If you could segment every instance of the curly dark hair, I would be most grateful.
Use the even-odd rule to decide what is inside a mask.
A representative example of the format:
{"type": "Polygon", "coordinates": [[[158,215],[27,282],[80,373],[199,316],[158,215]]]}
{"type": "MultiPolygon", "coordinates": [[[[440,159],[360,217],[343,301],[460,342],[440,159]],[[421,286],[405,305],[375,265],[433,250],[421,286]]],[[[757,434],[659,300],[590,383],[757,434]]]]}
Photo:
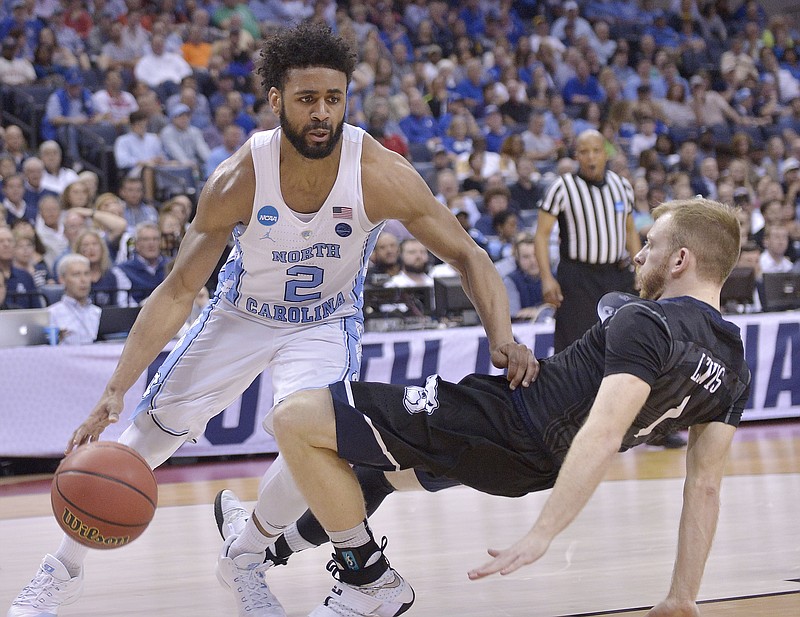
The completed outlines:
{"type": "Polygon", "coordinates": [[[289,70],[297,68],[320,67],[335,69],[345,74],[348,86],[357,62],[357,56],[347,43],[340,37],[334,34],[328,26],[323,24],[304,22],[294,28],[282,30],[265,41],[257,66],[257,72],[262,78],[261,84],[266,94],[272,86],[282,91],[285,84],[286,76],[289,70]]]}

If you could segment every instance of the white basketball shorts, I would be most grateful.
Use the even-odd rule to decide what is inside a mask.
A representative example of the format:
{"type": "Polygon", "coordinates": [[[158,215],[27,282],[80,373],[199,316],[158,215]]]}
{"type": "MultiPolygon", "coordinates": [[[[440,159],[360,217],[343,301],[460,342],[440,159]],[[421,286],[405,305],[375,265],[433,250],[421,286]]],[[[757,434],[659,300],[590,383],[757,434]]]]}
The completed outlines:
{"type": "MultiPolygon", "coordinates": [[[[295,391],[326,386],[336,381],[357,379],[361,357],[361,322],[354,317],[290,328],[273,327],[237,309],[224,299],[214,298],[167,357],[148,386],[134,414],[149,413],[158,426],[167,433],[192,439],[202,434],[208,421],[235,401],[260,373],[269,369],[273,385],[274,402],[278,402],[295,391]]],[[[271,412],[265,422],[265,428],[271,432],[271,412]]]]}

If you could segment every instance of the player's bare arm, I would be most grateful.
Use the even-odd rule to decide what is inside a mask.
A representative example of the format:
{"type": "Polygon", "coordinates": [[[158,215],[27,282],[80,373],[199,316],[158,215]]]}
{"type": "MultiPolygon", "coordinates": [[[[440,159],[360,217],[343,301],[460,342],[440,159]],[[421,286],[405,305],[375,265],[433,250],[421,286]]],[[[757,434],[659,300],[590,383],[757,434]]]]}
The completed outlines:
{"type": "Polygon", "coordinates": [[[382,147],[372,137],[365,137],[362,158],[362,178],[366,211],[371,220],[397,219],[433,253],[456,269],[461,276],[462,286],[478,312],[489,339],[493,364],[500,368],[507,368],[511,388],[521,385],[528,386],[538,373],[538,364],[528,348],[513,341],[510,318],[510,311],[504,285],[487,253],[472,240],[448,209],[436,200],[420,176],[406,160],[382,147]]]}
{"type": "Polygon", "coordinates": [[[117,366],[100,400],[88,417],[74,432],[67,445],[66,452],[83,443],[96,440],[108,425],[117,421],[123,408],[123,396],[177,332],[189,314],[195,297],[212,273],[235,225],[249,220],[254,192],[254,171],[248,142],[233,156],[221,164],[206,184],[201,194],[196,215],[180,247],[173,270],[145,303],[129,335],[117,366]]]}
{"type": "Polygon", "coordinates": [[[628,374],[614,374],[604,378],[586,422],[577,434],[568,452],[553,489],[532,529],[519,541],[506,550],[488,549],[493,560],[469,572],[469,577],[473,580],[497,573],[508,574],[523,566],[534,562],[544,555],[553,539],[570,524],[583,508],[601,481],[619,449],[625,434],[650,393],[650,386],[638,377],[628,374]]]}
{"type": "Polygon", "coordinates": [[[687,472],[683,495],[684,500],[679,529],[678,549],[670,589],[666,599],[648,613],[648,617],[665,617],[669,615],[698,615],[696,601],[703,573],[716,528],[720,501],[720,488],[731,444],[736,427],[719,422],[690,426],[686,460],[687,472]]]}

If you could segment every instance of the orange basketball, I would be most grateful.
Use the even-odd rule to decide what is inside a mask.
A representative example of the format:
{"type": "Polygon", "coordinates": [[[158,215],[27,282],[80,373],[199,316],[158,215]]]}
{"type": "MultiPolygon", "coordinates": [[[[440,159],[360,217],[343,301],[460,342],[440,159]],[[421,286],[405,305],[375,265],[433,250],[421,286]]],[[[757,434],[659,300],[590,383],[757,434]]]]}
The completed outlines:
{"type": "Polygon", "coordinates": [[[157,486],[154,474],[144,459],[134,450],[120,443],[101,441],[80,446],[64,458],[55,473],[51,489],[51,503],[57,521],[68,536],[88,547],[102,549],[118,548],[131,542],[144,532],[153,517],[157,503],[157,486]]]}

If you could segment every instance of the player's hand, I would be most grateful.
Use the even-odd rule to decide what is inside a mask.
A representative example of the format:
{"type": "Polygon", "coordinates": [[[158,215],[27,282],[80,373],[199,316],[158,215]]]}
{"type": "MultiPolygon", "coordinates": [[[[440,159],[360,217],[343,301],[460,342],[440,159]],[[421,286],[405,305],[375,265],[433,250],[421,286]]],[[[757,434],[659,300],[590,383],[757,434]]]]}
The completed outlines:
{"type": "Polygon", "coordinates": [[[537,377],[539,370],[539,364],[532,352],[527,346],[512,341],[501,345],[491,351],[491,360],[494,366],[507,369],[507,377],[512,391],[521,384],[526,388],[537,377]]]}
{"type": "Polygon", "coordinates": [[[65,454],[69,454],[75,447],[97,440],[106,427],[117,422],[124,405],[122,394],[106,394],[101,399],[83,423],[75,430],[66,447],[65,454]]]}
{"type": "Polygon", "coordinates": [[[476,580],[499,572],[502,575],[510,574],[523,566],[534,562],[543,556],[549,547],[551,541],[529,532],[524,538],[505,550],[488,549],[488,553],[492,556],[492,560],[479,567],[468,572],[468,577],[472,580],[476,580]]]}
{"type": "Polygon", "coordinates": [[[700,612],[695,602],[681,602],[674,599],[668,598],[657,605],[647,613],[645,617],[700,617],[700,612]]]}
{"type": "Polygon", "coordinates": [[[557,308],[560,307],[563,300],[563,295],[559,283],[553,278],[546,279],[542,279],[542,289],[543,297],[545,302],[551,304],[557,308]]]}

